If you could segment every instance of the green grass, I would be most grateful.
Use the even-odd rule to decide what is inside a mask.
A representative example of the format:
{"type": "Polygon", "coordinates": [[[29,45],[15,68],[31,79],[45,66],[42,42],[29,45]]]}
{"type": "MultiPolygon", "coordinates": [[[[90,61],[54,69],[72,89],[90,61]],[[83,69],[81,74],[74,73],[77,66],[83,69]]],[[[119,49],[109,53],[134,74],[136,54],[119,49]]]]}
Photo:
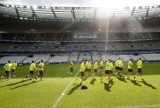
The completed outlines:
{"type": "MultiPolygon", "coordinates": [[[[78,84],[82,81],[80,79],[74,80],[57,107],[58,108],[109,108],[129,106],[137,106],[152,105],[159,104],[160,100],[160,71],[159,69],[160,63],[144,63],[144,66],[143,70],[145,82],[140,81],[142,80],[138,76],[135,82],[132,75],[131,80],[124,80],[113,76],[114,85],[108,85],[107,78],[104,78],[104,83],[100,83],[100,79],[101,73],[97,76],[97,80],[93,80],[91,76],[85,81],[85,85],[89,88],[86,90],[81,90],[81,86],[78,84]]],[[[51,108],[54,104],[60,95],[64,90],[67,86],[76,73],[78,72],[79,67],[78,63],[74,68],[74,75],[67,74],[69,66],[69,64],[58,64],[56,65],[46,65],[45,71],[45,75],[43,81],[35,80],[27,80],[23,77],[29,73],[28,65],[18,66],[16,77],[17,78],[13,78],[9,81],[4,80],[0,80],[0,108],[51,108]]],[[[2,67],[0,67],[0,75],[4,75],[4,71],[2,67]]],[[[126,63],[124,66],[125,74],[127,70],[126,63]]],[[[134,75],[136,72],[136,67],[134,67],[134,75]]],[[[151,108],[159,108],[160,106],[155,106],[151,108]]]]}

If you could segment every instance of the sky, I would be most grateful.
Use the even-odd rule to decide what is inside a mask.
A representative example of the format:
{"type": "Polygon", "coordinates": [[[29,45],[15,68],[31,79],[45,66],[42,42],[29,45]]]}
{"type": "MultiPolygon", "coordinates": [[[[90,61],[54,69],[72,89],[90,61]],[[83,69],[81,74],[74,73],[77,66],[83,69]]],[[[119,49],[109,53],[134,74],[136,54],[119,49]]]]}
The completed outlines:
{"type": "Polygon", "coordinates": [[[68,7],[72,6],[77,7],[115,7],[113,8],[118,7],[125,7],[142,6],[147,6],[160,5],[160,1],[158,0],[0,0],[0,3],[4,4],[19,5],[36,6],[64,6],[68,7]]]}

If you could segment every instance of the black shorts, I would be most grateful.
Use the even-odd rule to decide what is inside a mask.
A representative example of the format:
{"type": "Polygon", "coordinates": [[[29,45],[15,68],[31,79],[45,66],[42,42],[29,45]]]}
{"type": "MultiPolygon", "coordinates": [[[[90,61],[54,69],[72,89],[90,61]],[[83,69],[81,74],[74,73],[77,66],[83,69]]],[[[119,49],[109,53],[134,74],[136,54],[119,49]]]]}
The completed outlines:
{"type": "Polygon", "coordinates": [[[94,72],[97,73],[97,69],[94,69],[94,72]]]}
{"type": "Polygon", "coordinates": [[[101,69],[103,69],[102,65],[100,68],[101,69]]]}
{"type": "Polygon", "coordinates": [[[115,67],[116,70],[119,70],[119,67],[115,67]]]}
{"type": "Polygon", "coordinates": [[[30,74],[34,74],[34,71],[30,71],[30,74]]]}
{"type": "Polygon", "coordinates": [[[86,75],[85,74],[84,72],[81,72],[81,75],[82,77],[86,75]]]}
{"type": "Polygon", "coordinates": [[[123,71],[123,68],[121,67],[118,68],[120,69],[118,70],[123,71]]]}
{"type": "Polygon", "coordinates": [[[5,71],[6,75],[9,76],[9,71],[5,71]]]}
{"type": "Polygon", "coordinates": [[[132,69],[128,69],[128,72],[133,72],[133,70],[132,69]]]}
{"type": "Polygon", "coordinates": [[[39,75],[43,76],[41,75],[43,75],[43,71],[41,71],[43,70],[39,71],[39,75]]]}
{"type": "Polygon", "coordinates": [[[111,74],[111,70],[105,70],[105,74],[111,74]]]}
{"type": "Polygon", "coordinates": [[[91,69],[87,69],[88,72],[91,72],[91,69]]]}
{"type": "Polygon", "coordinates": [[[138,73],[142,73],[142,69],[140,68],[138,68],[138,73]]]}
{"type": "Polygon", "coordinates": [[[73,72],[73,67],[70,67],[70,72],[73,72]]]}
{"type": "Polygon", "coordinates": [[[10,70],[13,72],[15,72],[15,69],[10,70]]]}

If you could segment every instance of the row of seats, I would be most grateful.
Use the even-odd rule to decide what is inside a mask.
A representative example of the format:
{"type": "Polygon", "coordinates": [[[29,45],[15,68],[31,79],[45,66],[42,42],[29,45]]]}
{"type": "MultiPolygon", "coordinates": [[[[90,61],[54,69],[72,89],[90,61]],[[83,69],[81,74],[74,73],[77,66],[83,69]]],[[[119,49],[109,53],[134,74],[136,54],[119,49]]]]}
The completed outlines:
{"type": "Polygon", "coordinates": [[[133,59],[135,61],[139,59],[137,58],[142,58],[144,60],[153,61],[160,60],[160,54],[146,54],[136,55],[138,56],[134,55],[107,55],[105,54],[101,55],[97,53],[98,54],[84,53],[80,53],[82,54],[77,53],[73,54],[69,55],[70,54],[65,55],[61,55],[51,56],[48,54],[44,55],[44,54],[39,55],[39,54],[34,55],[33,57],[23,56],[5,56],[1,58],[0,59],[0,64],[4,64],[5,63],[9,60],[13,62],[14,61],[16,61],[18,63],[25,63],[23,64],[31,63],[32,60],[36,61],[37,63],[41,61],[39,60],[43,60],[44,62],[53,63],[58,63],[67,62],[71,60],[73,60],[75,62],[79,62],[83,60],[84,59],[89,59],[94,61],[99,60],[105,60],[105,61],[109,59],[113,60],[114,62],[118,57],[119,59],[119,57],[123,59],[123,61],[130,61],[128,60],[133,59]]]}

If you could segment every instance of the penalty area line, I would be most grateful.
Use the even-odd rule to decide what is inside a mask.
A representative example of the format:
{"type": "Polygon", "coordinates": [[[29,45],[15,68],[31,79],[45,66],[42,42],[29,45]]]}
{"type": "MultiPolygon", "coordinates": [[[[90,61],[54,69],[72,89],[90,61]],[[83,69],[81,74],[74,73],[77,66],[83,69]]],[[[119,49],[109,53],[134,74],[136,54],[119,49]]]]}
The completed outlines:
{"type": "Polygon", "coordinates": [[[68,89],[75,79],[79,73],[79,70],[74,77],[72,79],[64,90],[60,95],[52,107],[52,108],[56,108],[59,103],[65,94],[68,89]]]}

